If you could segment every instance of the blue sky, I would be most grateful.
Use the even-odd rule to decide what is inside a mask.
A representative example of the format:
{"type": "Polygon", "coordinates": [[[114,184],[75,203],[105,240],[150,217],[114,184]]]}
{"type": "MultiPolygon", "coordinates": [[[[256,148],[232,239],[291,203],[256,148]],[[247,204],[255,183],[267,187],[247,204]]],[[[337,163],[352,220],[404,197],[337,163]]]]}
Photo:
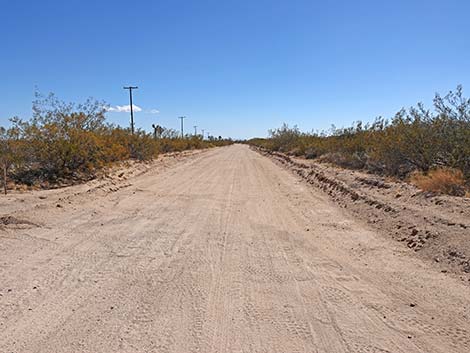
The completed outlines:
{"type": "MultiPolygon", "coordinates": [[[[139,86],[133,102],[143,110],[135,114],[136,125],[148,129],[153,122],[178,129],[178,116],[185,115],[188,129],[196,125],[214,134],[239,138],[267,135],[267,130],[286,122],[305,130],[329,128],[331,124],[345,126],[356,120],[369,121],[378,115],[391,116],[398,110],[421,101],[430,104],[435,92],[445,93],[460,84],[470,88],[470,27],[468,20],[470,0],[322,1],[199,0],[137,1],[11,1],[1,0],[0,27],[2,35],[0,75],[0,126],[11,116],[30,117],[35,85],[42,93],[55,92],[61,99],[80,102],[89,96],[104,100],[114,107],[128,104],[128,96],[121,86],[130,84],[139,86]]],[[[128,124],[128,113],[109,112],[109,120],[124,125],[128,124]]]]}

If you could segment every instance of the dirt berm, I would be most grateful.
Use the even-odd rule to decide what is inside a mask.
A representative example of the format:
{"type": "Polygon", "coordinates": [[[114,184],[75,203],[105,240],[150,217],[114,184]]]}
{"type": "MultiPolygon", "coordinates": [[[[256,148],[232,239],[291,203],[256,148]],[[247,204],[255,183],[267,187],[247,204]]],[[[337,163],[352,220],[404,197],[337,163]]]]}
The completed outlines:
{"type": "Polygon", "coordinates": [[[431,260],[444,272],[448,271],[464,276],[470,282],[470,199],[436,194],[422,191],[410,184],[398,181],[392,181],[387,178],[362,172],[339,168],[331,165],[301,158],[294,157],[281,153],[252,147],[300,176],[313,186],[326,192],[337,204],[346,209],[355,216],[370,224],[380,232],[401,242],[419,256],[431,260]]]}

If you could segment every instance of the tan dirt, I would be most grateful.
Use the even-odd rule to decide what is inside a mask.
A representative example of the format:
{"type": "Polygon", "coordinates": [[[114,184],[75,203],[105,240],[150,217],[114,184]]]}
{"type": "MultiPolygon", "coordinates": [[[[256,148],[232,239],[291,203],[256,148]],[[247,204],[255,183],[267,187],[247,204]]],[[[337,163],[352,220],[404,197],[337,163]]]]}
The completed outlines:
{"type": "Polygon", "coordinates": [[[442,271],[452,273],[470,284],[470,198],[441,195],[423,191],[408,183],[355,170],[345,169],[328,164],[290,156],[282,153],[256,149],[280,165],[300,176],[306,181],[327,194],[338,206],[346,209],[353,217],[364,220],[373,228],[383,235],[401,242],[418,256],[430,262],[442,271]]]}
{"type": "Polygon", "coordinates": [[[184,157],[164,168],[154,167],[136,177],[54,190],[12,195],[0,201],[0,248],[0,352],[285,352],[470,352],[470,295],[468,286],[417,257],[401,243],[389,239],[333,202],[328,195],[308,185],[305,181],[243,145],[234,145],[184,157]]]}

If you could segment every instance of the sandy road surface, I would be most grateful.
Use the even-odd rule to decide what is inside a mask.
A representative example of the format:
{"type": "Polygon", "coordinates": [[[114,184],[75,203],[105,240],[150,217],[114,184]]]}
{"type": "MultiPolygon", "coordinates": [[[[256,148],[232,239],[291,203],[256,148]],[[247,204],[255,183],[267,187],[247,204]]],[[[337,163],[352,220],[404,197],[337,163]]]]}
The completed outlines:
{"type": "Polygon", "coordinates": [[[387,352],[470,352],[470,294],[468,288],[454,279],[427,266],[402,246],[369,229],[362,220],[354,220],[322,194],[246,146],[235,145],[198,154],[163,171],[148,173],[135,178],[128,186],[111,193],[93,193],[72,197],[61,208],[54,205],[38,207],[28,213],[16,212],[16,217],[25,217],[35,225],[22,225],[0,229],[0,352],[387,352]]]}

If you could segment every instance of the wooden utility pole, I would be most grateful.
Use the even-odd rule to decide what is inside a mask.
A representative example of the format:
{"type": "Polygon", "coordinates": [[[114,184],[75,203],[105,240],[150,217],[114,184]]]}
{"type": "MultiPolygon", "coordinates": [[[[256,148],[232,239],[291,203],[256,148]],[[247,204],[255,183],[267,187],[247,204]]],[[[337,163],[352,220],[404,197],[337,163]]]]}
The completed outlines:
{"type": "Polygon", "coordinates": [[[197,126],[194,126],[194,136],[197,136],[197,126]]]}
{"type": "Polygon", "coordinates": [[[129,90],[130,104],[131,122],[131,133],[134,134],[134,126],[133,109],[132,91],[134,89],[138,89],[138,87],[136,86],[129,86],[127,87],[122,87],[125,89],[129,90]]]}

